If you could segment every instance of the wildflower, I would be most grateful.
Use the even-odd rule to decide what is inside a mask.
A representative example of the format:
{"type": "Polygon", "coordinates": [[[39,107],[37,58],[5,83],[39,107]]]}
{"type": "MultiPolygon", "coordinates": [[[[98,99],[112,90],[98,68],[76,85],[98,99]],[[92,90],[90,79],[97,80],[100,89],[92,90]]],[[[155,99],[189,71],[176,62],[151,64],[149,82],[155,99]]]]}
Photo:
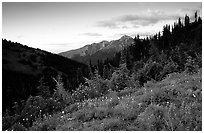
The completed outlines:
{"type": "Polygon", "coordinates": [[[139,106],[143,104],[141,103],[138,104],[139,106]]]}

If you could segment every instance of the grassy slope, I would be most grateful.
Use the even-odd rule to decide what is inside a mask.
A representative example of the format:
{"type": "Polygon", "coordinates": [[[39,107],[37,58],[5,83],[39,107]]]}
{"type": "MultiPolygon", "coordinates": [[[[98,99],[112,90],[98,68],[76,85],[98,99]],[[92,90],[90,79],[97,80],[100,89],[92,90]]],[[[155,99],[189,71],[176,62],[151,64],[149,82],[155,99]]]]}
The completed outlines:
{"type": "Polygon", "coordinates": [[[106,96],[99,99],[90,100],[80,103],[76,103],[69,106],[64,109],[64,111],[56,113],[52,116],[48,116],[42,119],[37,120],[29,130],[202,130],[202,84],[201,86],[202,75],[201,70],[197,73],[190,75],[184,72],[182,73],[175,73],[171,74],[163,80],[159,82],[147,82],[143,88],[127,89],[120,92],[111,92],[106,96]]]}

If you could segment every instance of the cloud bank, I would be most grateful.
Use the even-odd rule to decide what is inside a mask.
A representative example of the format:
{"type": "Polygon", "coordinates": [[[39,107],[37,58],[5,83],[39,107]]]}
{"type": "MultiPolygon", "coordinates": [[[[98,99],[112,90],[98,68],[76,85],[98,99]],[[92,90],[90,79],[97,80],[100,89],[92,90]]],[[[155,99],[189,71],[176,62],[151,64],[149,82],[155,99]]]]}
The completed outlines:
{"type": "Polygon", "coordinates": [[[93,36],[101,36],[103,35],[98,33],[86,32],[88,33],[83,33],[80,35],[93,36]]]}
{"type": "Polygon", "coordinates": [[[106,27],[111,29],[122,28],[135,28],[144,26],[148,26],[156,24],[162,21],[174,20],[178,20],[177,19],[182,16],[178,13],[167,13],[163,11],[159,10],[152,10],[148,9],[147,11],[139,14],[129,14],[121,16],[107,20],[103,21],[97,21],[95,25],[99,27],[106,27]]]}

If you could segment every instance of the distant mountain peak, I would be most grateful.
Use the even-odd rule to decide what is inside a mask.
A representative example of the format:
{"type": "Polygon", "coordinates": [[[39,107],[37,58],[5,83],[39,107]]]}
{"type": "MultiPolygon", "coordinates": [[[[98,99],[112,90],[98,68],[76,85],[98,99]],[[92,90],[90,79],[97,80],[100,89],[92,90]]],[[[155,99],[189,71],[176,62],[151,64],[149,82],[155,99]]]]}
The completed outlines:
{"type": "Polygon", "coordinates": [[[120,39],[128,39],[133,38],[127,35],[123,35],[120,39]]]}
{"type": "Polygon", "coordinates": [[[100,42],[102,43],[108,43],[108,41],[107,40],[103,40],[103,41],[100,42]]]}
{"type": "Polygon", "coordinates": [[[60,53],[59,54],[65,57],[73,59],[83,63],[87,64],[87,61],[92,60],[92,58],[97,59],[101,59],[110,58],[114,56],[114,52],[115,53],[123,49],[123,47],[126,47],[131,45],[133,41],[133,38],[129,36],[125,35],[123,35],[120,39],[109,41],[104,40],[100,42],[96,43],[93,43],[89,45],[87,45],[78,49],[64,52],[60,53]],[[107,57],[109,53],[110,56],[110,52],[112,56],[111,57],[107,57]],[[87,59],[86,61],[85,59],[86,57],[87,59]],[[91,59],[88,59],[89,58],[91,59]]]}

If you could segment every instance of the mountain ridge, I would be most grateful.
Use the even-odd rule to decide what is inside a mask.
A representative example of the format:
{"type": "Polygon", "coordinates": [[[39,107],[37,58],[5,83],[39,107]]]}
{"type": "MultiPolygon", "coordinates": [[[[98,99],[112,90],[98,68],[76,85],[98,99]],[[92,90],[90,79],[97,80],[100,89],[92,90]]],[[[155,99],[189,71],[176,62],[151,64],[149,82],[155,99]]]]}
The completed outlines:
{"type": "MultiPolygon", "coordinates": [[[[127,35],[125,35],[120,38],[116,40],[108,41],[104,40],[98,43],[94,43],[87,45],[84,46],[78,49],[76,49],[59,53],[59,55],[64,56],[64,57],[72,59],[86,64],[90,61],[88,60],[93,60],[90,58],[97,54],[98,55],[104,55],[105,58],[107,54],[109,54],[114,55],[114,53],[118,52],[124,48],[129,46],[134,43],[133,42],[134,39],[131,37],[127,35]],[[102,54],[102,53],[106,53],[106,54],[102,54]]],[[[95,60],[92,62],[96,62],[95,60]]],[[[99,59],[101,58],[96,58],[99,59]]]]}

